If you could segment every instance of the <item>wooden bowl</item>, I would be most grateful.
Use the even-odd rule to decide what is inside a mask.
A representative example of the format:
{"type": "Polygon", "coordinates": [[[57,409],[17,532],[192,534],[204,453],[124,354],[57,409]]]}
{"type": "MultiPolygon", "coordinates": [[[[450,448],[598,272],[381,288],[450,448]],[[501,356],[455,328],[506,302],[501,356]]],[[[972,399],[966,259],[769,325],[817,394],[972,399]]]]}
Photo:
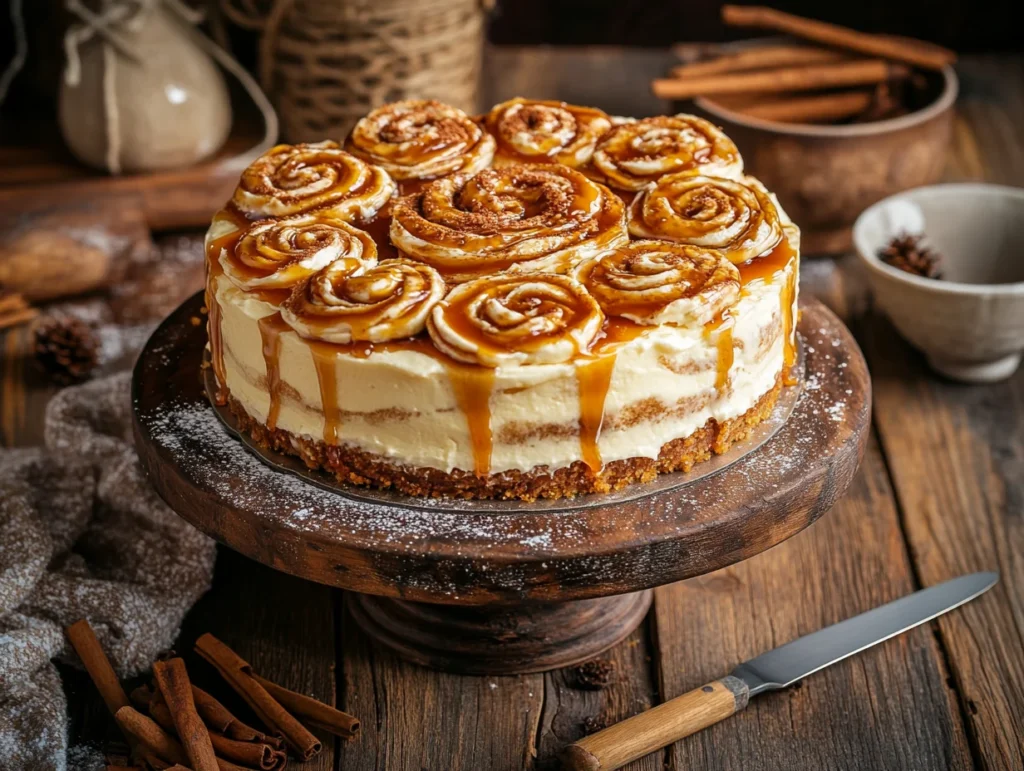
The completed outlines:
{"type": "MultiPolygon", "coordinates": [[[[786,124],[749,117],[700,96],[692,101],[697,111],[720,126],[738,144],[747,169],[777,195],[790,217],[801,226],[803,252],[810,255],[846,252],[852,248],[852,224],[866,207],[903,190],[936,182],[943,173],[951,135],[958,81],[954,70],[948,66],[940,72],[927,74],[928,84],[921,108],[900,117],[867,123],[836,125],[786,124]]],[[[764,45],[764,41],[747,41],[736,46],[764,45]]]]}

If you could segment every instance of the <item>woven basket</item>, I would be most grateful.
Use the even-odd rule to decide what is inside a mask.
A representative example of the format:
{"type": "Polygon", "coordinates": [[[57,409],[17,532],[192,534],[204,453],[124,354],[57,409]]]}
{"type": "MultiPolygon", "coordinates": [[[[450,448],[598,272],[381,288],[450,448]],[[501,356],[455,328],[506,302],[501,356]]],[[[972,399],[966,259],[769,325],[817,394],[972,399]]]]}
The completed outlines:
{"type": "Polygon", "coordinates": [[[292,142],[342,138],[359,118],[380,104],[405,98],[435,98],[473,112],[477,110],[486,5],[479,0],[276,0],[269,5],[260,25],[260,76],[279,113],[285,138],[292,142]]]}

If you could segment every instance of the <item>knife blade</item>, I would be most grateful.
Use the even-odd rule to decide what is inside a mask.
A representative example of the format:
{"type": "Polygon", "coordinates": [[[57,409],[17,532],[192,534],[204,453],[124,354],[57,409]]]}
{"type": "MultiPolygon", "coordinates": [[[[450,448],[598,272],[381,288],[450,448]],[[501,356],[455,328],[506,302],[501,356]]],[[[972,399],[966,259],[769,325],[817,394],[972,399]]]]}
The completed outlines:
{"type": "Polygon", "coordinates": [[[786,687],[818,671],[956,608],[985,592],[998,581],[998,573],[975,573],[957,578],[911,594],[800,638],[769,651],[736,667],[731,674],[746,683],[752,696],[762,692],[786,687]]]}
{"type": "Polygon", "coordinates": [[[999,581],[998,572],[983,572],[963,576],[911,594],[780,646],[739,665],[728,675],[569,745],[563,757],[563,766],[571,771],[610,771],[720,721],[745,708],[750,697],[766,691],[784,688],[820,670],[948,612],[981,595],[999,581]]]}

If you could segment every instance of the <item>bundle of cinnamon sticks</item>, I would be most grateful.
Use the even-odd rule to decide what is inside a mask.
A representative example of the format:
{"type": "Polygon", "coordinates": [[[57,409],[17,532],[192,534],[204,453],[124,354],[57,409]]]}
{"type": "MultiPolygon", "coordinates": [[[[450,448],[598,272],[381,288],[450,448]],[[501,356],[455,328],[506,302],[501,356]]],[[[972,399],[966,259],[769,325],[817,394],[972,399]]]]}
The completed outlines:
{"type": "Polygon", "coordinates": [[[289,751],[302,762],[321,752],[321,742],[300,720],[342,738],[351,738],[359,731],[358,719],[310,697],[290,691],[255,674],[250,665],[220,640],[206,633],[197,640],[195,648],[252,709],[267,730],[261,732],[238,719],[212,695],[192,684],[182,658],[172,657],[153,663],[153,685],[137,687],[128,698],[88,622],[83,620],[67,628],[67,635],[129,744],[132,761],[137,769],[176,769],[180,771],[240,771],[247,769],[274,771],[285,767],[289,751]]]}
{"type": "Polygon", "coordinates": [[[923,88],[922,70],[940,70],[957,59],[953,52],[925,41],[864,33],[836,25],[796,16],[766,7],[724,5],[721,18],[729,26],[764,29],[783,33],[806,43],[765,45],[683,64],[673,69],[670,77],[654,80],[652,86],[656,97],[669,100],[683,100],[701,96],[724,107],[759,119],[788,123],[831,123],[843,121],[864,122],[889,118],[909,111],[914,89],[923,88]]]}

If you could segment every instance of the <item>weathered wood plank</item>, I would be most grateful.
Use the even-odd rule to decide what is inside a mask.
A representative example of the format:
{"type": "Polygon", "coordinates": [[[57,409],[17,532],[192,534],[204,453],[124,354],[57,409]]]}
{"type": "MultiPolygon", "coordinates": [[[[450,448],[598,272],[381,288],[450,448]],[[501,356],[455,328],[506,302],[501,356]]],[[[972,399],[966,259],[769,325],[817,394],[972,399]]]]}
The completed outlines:
{"type": "Polygon", "coordinates": [[[33,359],[33,339],[30,323],[0,333],[0,423],[0,445],[8,447],[31,446],[43,444],[43,417],[46,405],[57,389],[50,384],[33,359]]]}
{"type": "MultiPolygon", "coordinates": [[[[335,704],[335,602],[330,588],[301,580],[266,567],[224,548],[219,548],[212,590],[186,615],[176,647],[185,658],[193,681],[214,695],[244,720],[257,727],[260,722],[210,665],[193,653],[192,645],[197,637],[208,631],[222,640],[248,661],[259,674],[283,686],[330,704],[335,704]]],[[[312,728],[323,744],[323,753],[301,767],[312,771],[331,771],[335,766],[335,738],[323,731],[312,728]]]]}
{"type": "MultiPolygon", "coordinates": [[[[915,588],[890,489],[877,445],[872,442],[857,478],[845,497],[819,522],[786,543],[741,564],[695,579],[656,590],[656,644],[660,651],[660,682],[665,699],[727,674],[737,663],[795,638],[901,596],[915,588]]],[[[971,761],[961,721],[932,630],[923,627],[811,677],[796,688],[755,698],[745,712],[675,744],[668,753],[670,769],[868,769],[971,769],[971,761]]]]}
{"type": "MultiPolygon", "coordinates": [[[[1024,702],[1020,695],[1024,690],[1024,567],[1017,556],[1024,552],[1024,526],[1019,515],[1024,504],[1024,370],[1003,384],[972,387],[951,384],[928,372],[921,356],[902,341],[886,321],[876,318],[866,325],[867,351],[875,377],[876,423],[900,506],[904,530],[919,581],[928,584],[970,571],[999,569],[1002,581],[987,596],[938,622],[939,634],[959,693],[973,751],[981,768],[1024,768],[1024,702]]],[[[957,180],[979,180],[1018,185],[1024,183],[1024,148],[1019,127],[1024,123],[1024,62],[1018,57],[975,56],[959,64],[962,86],[958,119],[947,177],[957,180]]]]}
{"type": "MultiPolygon", "coordinates": [[[[545,674],[545,699],[541,718],[538,763],[539,768],[550,768],[566,745],[600,729],[650,708],[658,701],[652,678],[653,656],[658,654],[652,646],[648,623],[644,624],[620,644],[593,660],[610,671],[608,687],[598,690],[589,690],[584,686],[593,679],[574,666],[545,674]]],[[[663,771],[664,752],[657,752],[624,767],[628,771],[663,771]]]]}
{"type": "Polygon", "coordinates": [[[338,658],[344,674],[341,683],[343,709],[361,718],[362,736],[340,747],[339,767],[348,771],[466,771],[532,769],[536,764],[538,728],[544,701],[544,676],[478,677],[460,676],[433,671],[404,661],[383,650],[375,649],[346,613],[338,658]]]}
{"type": "Polygon", "coordinates": [[[1024,519],[1024,370],[1004,384],[972,387],[947,383],[928,373],[922,357],[899,339],[888,323],[877,319],[870,327],[868,348],[875,375],[876,422],[889,464],[917,574],[925,585],[971,571],[999,570],[1002,581],[983,598],[939,621],[940,639],[947,652],[976,750],[983,768],[1024,769],[1024,659],[1024,561],[1024,519]]]}

